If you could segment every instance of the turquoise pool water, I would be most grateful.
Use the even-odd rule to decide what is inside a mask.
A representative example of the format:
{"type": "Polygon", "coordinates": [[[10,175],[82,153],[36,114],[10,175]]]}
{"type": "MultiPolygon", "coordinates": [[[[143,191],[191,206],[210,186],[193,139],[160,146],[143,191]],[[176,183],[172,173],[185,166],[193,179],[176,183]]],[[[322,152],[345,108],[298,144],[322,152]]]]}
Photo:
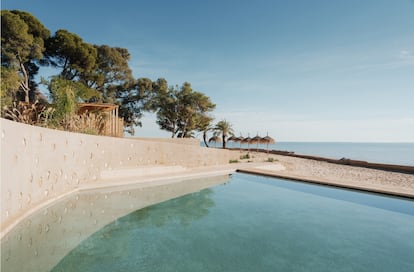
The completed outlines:
{"type": "Polygon", "coordinates": [[[229,182],[134,211],[104,226],[77,245],[51,271],[325,271],[414,271],[414,204],[412,200],[394,198],[334,188],[237,173],[230,178],[229,182]]]}
{"type": "MultiPolygon", "coordinates": [[[[193,179],[155,181],[148,183],[138,183],[130,185],[83,191],[68,196],[46,207],[39,209],[30,216],[24,219],[1,239],[1,267],[0,271],[5,272],[28,271],[45,272],[50,271],[67,255],[72,251],[76,251],[78,246],[82,247],[82,241],[86,241],[102,228],[135,211],[151,205],[192,193],[229,181],[229,175],[218,176],[193,179]]],[[[94,267],[79,269],[75,266],[63,269],[66,271],[93,271],[94,267]]],[[[92,258],[100,258],[91,254],[92,258]]],[[[117,262],[115,256],[112,261],[117,262]]]]}

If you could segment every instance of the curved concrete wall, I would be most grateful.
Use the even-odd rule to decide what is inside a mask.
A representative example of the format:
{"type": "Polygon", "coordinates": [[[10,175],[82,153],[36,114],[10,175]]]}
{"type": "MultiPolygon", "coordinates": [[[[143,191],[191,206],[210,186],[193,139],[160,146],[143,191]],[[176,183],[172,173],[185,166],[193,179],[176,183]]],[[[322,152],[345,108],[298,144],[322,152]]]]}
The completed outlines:
{"type": "Polygon", "coordinates": [[[94,136],[61,131],[26,125],[6,120],[1,118],[1,231],[3,232],[7,227],[40,204],[44,203],[82,186],[100,182],[101,173],[121,169],[135,169],[151,165],[157,165],[191,167],[207,166],[225,164],[229,163],[230,153],[226,150],[204,148],[193,144],[180,144],[155,140],[151,141],[135,139],[94,136]]]}

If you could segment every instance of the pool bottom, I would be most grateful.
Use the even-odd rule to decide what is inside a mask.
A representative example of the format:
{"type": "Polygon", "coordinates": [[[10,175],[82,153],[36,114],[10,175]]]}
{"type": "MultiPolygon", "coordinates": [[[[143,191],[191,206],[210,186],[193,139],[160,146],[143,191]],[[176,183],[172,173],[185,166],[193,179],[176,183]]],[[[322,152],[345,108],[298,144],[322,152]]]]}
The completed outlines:
{"type": "Polygon", "coordinates": [[[229,175],[191,179],[184,179],[180,181],[170,180],[144,184],[140,183],[132,185],[80,192],[67,197],[43,209],[39,210],[31,216],[23,220],[1,239],[1,271],[50,271],[63,258],[79,245],[83,241],[106,225],[115,222],[117,218],[124,216],[138,209],[173,198],[214,186],[228,181],[229,175]]]}
{"type": "Polygon", "coordinates": [[[74,249],[55,267],[52,271],[414,271],[414,262],[411,255],[414,250],[414,203],[411,201],[325,187],[291,182],[282,180],[242,174],[235,174],[228,183],[164,202],[130,213],[99,230],[74,249]]]}

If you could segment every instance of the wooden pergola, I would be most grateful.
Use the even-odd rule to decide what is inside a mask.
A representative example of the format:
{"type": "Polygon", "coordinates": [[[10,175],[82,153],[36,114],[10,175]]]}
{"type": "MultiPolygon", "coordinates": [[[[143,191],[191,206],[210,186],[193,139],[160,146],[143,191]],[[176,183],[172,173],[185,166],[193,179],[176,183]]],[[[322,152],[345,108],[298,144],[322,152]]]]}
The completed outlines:
{"type": "Polygon", "coordinates": [[[108,115],[108,119],[106,123],[107,125],[107,135],[113,136],[122,137],[123,133],[123,120],[119,116],[119,106],[115,104],[103,103],[78,103],[78,114],[82,114],[86,112],[94,113],[98,112],[100,113],[104,113],[108,115]]]}

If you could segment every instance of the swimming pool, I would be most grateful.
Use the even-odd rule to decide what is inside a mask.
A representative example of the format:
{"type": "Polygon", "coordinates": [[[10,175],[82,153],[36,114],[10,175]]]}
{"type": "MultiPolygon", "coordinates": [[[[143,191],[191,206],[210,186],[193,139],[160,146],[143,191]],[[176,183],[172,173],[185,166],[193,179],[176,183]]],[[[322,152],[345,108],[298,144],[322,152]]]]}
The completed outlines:
{"type": "MultiPolygon", "coordinates": [[[[208,188],[140,209],[131,208],[132,212],[104,223],[104,226],[89,231],[87,236],[69,245],[63,259],[56,260],[52,271],[414,271],[414,202],[409,200],[278,179],[235,173],[224,185],[225,177],[208,188]]],[[[118,199],[113,199],[113,203],[124,202],[129,194],[124,191],[118,199]]],[[[159,189],[142,193],[138,198],[158,193],[159,189]]],[[[93,225],[96,219],[87,221],[86,225],[93,225]]],[[[105,197],[100,193],[103,202],[94,204],[103,205],[105,197]]],[[[86,224],[72,218],[80,226],[86,224]]],[[[19,240],[19,235],[9,241],[19,240]]],[[[83,214],[84,207],[77,212],[83,214]]],[[[46,227],[42,224],[43,234],[46,227]]]]}

